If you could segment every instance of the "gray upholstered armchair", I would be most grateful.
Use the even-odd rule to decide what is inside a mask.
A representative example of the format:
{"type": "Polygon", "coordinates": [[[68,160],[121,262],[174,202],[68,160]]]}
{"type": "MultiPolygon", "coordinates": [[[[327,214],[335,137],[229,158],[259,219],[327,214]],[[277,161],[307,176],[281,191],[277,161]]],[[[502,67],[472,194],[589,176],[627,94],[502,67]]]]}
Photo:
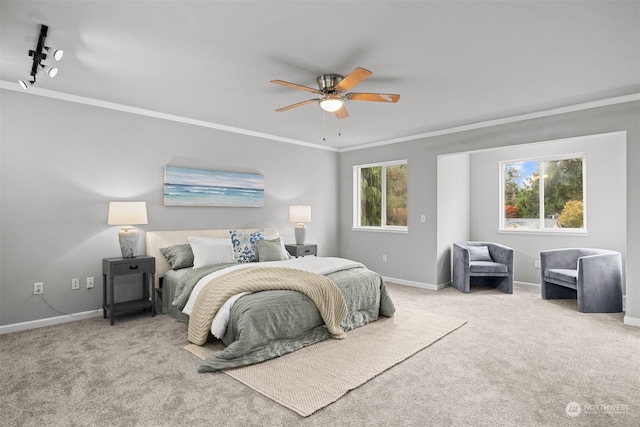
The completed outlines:
{"type": "Polygon", "coordinates": [[[513,267],[514,253],[513,249],[497,243],[474,241],[454,242],[452,258],[453,288],[465,293],[470,292],[471,277],[480,278],[483,284],[489,284],[508,294],[513,294],[513,267]]]}
{"type": "Polygon", "coordinates": [[[543,299],[577,299],[579,311],[587,313],[605,313],[622,311],[622,269],[621,254],[615,251],[589,248],[566,248],[544,251],[540,252],[541,268],[541,291],[543,299]]]}

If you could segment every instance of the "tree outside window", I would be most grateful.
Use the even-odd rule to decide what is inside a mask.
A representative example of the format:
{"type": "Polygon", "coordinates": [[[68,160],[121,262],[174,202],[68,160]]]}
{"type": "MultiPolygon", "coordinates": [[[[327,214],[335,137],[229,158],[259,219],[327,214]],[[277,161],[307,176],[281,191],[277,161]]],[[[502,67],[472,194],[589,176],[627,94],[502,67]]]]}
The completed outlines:
{"type": "Polygon", "coordinates": [[[557,159],[502,162],[502,182],[503,208],[501,230],[548,230],[552,229],[581,230],[585,229],[584,188],[584,157],[574,157],[557,159]]]}
{"type": "Polygon", "coordinates": [[[354,179],[357,191],[356,211],[354,217],[354,227],[371,228],[407,229],[407,161],[399,161],[354,167],[354,179]]]}

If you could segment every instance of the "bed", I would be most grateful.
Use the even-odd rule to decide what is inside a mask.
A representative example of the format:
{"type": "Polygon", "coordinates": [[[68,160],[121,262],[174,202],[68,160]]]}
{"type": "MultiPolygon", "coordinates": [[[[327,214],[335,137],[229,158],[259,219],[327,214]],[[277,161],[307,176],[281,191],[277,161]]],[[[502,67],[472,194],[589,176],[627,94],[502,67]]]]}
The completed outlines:
{"type": "Polygon", "coordinates": [[[225,345],[224,349],[211,354],[199,368],[199,372],[209,372],[262,362],[329,338],[345,339],[345,332],[377,320],[380,315],[391,317],[396,310],[387,292],[382,277],[356,261],[333,257],[289,257],[277,229],[238,229],[151,231],[146,233],[147,255],[156,257],[156,286],[161,296],[162,312],[187,324],[189,342],[200,345],[217,338],[225,345]]]}

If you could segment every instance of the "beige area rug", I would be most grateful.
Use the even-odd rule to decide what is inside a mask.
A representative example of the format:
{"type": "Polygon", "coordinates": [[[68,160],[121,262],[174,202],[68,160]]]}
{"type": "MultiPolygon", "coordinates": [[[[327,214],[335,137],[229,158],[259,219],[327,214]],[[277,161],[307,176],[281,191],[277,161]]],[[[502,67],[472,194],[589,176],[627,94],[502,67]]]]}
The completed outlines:
{"type": "MultiPolygon", "coordinates": [[[[467,322],[456,318],[406,308],[397,310],[393,318],[382,317],[377,321],[349,332],[345,340],[329,339],[277,358],[259,364],[223,371],[227,374],[267,397],[305,417],[336,401],[347,393],[425,348],[462,326],[467,322]]],[[[201,346],[189,344],[184,348],[204,360],[211,352],[221,349],[220,344],[209,344],[201,346]]]]}

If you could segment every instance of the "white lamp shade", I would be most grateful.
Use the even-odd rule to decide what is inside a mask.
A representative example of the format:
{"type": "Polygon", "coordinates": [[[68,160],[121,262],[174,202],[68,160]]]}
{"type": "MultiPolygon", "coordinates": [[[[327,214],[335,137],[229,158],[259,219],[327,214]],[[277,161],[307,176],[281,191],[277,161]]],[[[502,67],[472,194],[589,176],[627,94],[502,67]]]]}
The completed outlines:
{"type": "Polygon", "coordinates": [[[307,223],[311,222],[311,206],[295,205],[289,207],[289,221],[296,223],[307,223]]]}
{"type": "Polygon", "coordinates": [[[146,202],[109,202],[108,225],[125,225],[144,224],[148,224],[146,202]]]}

